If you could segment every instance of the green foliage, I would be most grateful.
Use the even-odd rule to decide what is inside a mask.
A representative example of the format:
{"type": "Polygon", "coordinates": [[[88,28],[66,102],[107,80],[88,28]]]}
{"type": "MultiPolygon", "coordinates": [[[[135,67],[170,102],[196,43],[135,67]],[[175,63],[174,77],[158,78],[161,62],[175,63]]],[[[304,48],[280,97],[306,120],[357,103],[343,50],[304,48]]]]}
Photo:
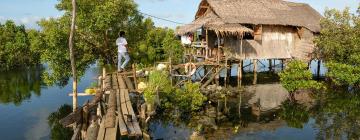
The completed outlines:
{"type": "Polygon", "coordinates": [[[17,26],[14,22],[9,20],[10,21],[6,21],[4,25],[0,25],[0,71],[10,70],[13,69],[21,67],[27,67],[36,65],[40,63],[39,55],[39,51],[32,44],[32,37],[34,36],[34,32],[36,32],[37,31],[32,31],[29,33],[26,31],[24,25],[17,26]]]}
{"type": "Polygon", "coordinates": [[[175,35],[173,30],[169,29],[171,30],[168,30],[166,35],[162,43],[163,43],[164,49],[165,58],[171,58],[173,63],[179,63],[181,60],[183,56],[184,49],[181,44],[180,40],[176,39],[175,35]]]}
{"type": "Polygon", "coordinates": [[[183,51],[183,47],[181,47],[181,45],[180,41],[175,38],[175,35],[173,30],[172,29],[162,28],[153,28],[147,32],[145,40],[141,41],[138,48],[137,49],[136,53],[138,53],[137,57],[135,57],[139,63],[148,64],[152,64],[157,61],[167,60],[167,58],[171,57],[174,62],[175,63],[180,61],[182,57],[183,51]]]}
{"type": "Polygon", "coordinates": [[[171,81],[170,81],[168,72],[164,71],[154,71],[150,73],[147,87],[144,91],[144,97],[146,101],[147,102],[153,104],[155,101],[157,94],[157,92],[166,93],[171,93],[172,90],[171,81]]]}
{"type": "Polygon", "coordinates": [[[282,110],[280,113],[280,117],[286,121],[288,126],[296,128],[303,128],[303,124],[307,123],[309,121],[310,115],[305,106],[295,103],[289,101],[285,101],[282,106],[282,110]]]}
{"type": "Polygon", "coordinates": [[[316,81],[312,80],[312,74],[308,69],[307,64],[306,64],[299,60],[294,60],[290,62],[289,62],[285,70],[279,74],[281,83],[289,92],[293,92],[299,89],[320,89],[324,87],[323,84],[319,83],[316,81]]]}
{"type": "Polygon", "coordinates": [[[65,117],[72,112],[72,107],[69,105],[65,105],[67,104],[63,105],[55,112],[51,113],[48,117],[48,123],[51,129],[51,134],[50,136],[52,140],[60,140],[71,139],[73,132],[70,128],[66,128],[62,126],[59,122],[59,120],[65,117]]]}
{"type": "MultiPolygon", "coordinates": [[[[146,19],[137,12],[137,6],[133,0],[108,0],[98,1],[85,0],[77,2],[78,9],[76,22],[77,28],[75,38],[75,55],[76,65],[80,78],[84,73],[85,69],[91,64],[97,62],[101,64],[116,64],[117,48],[115,42],[118,37],[118,33],[122,30],[126,32],[126,38],[128,42],[129,52],[134,63],[141,63],[147,65],[152,64],[156,61],[164,59],[164,52],[163,45],[164,38],[168,37],[166,42],[172,48],[179,43],[175,40],[173,32],[169,29],[155,28],[151,19],[146,19]]],[[[55,19],[42,20],[38,23],[42,28],[41,39],[32,41],[38,46],[44,46],[42,49],[41,59],[48,65],[49,71],[44,73],[45,82],[49,84],[56,84],[61,86],[66,85],[71,75],[71,71],[70,64],[68,46],[68,37],[70,29],[71,7],[71,1],[59,0],[56,8],[65,13],[62,17],[55,19]]]]}
{"type": "Polygon", "coordinates": [[[147,87],[144,92],[145,101],[151,104],[154,104],[157,98],[157,93],[158,91],[160,103],[162,108],[169,109],[173,109],[178,106],[180,110],[184,112],[188,112],[195,111],[199,110],[203,105],[203,104],[207,99],[200,91],[200,84],[196,83],[189,82],[185,83],[184,87],[177,89],[176,89],[171,85],[171,81],[170,81],[168,72],[164,71],[152,71],[149,76],[148,87],[147,87]]]}
{"type": "MultiPolygon", "coordinates": [[[[58,19],[40,20],[39,24],[42,28],[41,34],[43,42],[39,41],[40,44],[37,44],[38,46],[43,45],[41,56],[42,61],[46,63],[49,69],[43,73],[44,82],[50,85],[56,84],[60,86],[66,85],[69,79],[72,75],[69,55],[68,42],[68,38],[70,25],[69,25],[67,17],[62,18],[58,19]]],[[[95,57],[92,53],[92,51],[85,43],[76,41],[74,49],[75,53],[75,57],[77,70],[79,76],[83,75],[86,69],[90,64],[95,62],[95,57]]]]}
{"type": "MultiPolygon", "coordinates": [[[[77,45],[82,44],[96,56],[96,58],[101,59],[103,63],[112,64],[114,63],[114,59],[116,55],[116,47],[115,40],[117,39],[119,31],[126,29],[127,26],[132,26],[133,24],[129,22],[135,21],[136,16],[139,16],[136,11],[136,3],[132,0],[104,0],[100,1],[86,0],[77,1],[77,7],[78,5],[76,22],[77,28],[77,32],[76,36],[78,36],[75,41],[77,45]]],[[[65,24],[70,25],[70,19],[71,13],[72,8],[71,1],[63,0],[59,0],[59,2],[56,6],[57,9],[64,12],[64,16],[58,19],[57,20],[65,24]]],[[[133,47],[130,41],[129,42],[129,47],[133,47]]],[[[71,26],[65,26],[69,29],[71,26]]]]}
{"type": "Polygon", "coordinates": [[[200,88],[201,85],[198,83],[187,82],[182,89],[177,89],[175,93],[176,94],[175,98],[178,106],[184,111],[196,111],[200,109],[203,105],[206,100],[207,100],[206,96],[205,96],[201,93],[200,88]]]}
{"type": "Polygon", "coordinates": [[[327,76],[331,78],[333,82],[337,85],[344,85],[359,86],[360,82],[360,66],[353,66],[351,65],[334,62],[330,62],[325,65],[329,68],[329,69],[327,76]]]}
{"type": "Polygon", "coordinates": [[[335,10],[337,9],[326,10],[325,15],[324,13],[325,18],[321,22],[322,29],[320,34],[316,40],[317,46],[317,52],[321,58],[322,58],[329,64],[325,65],[328,67],[329,71],[327,76],[331,78],[335,83],[339,85],[343,85],[360,86],[359,81],[359,76],[352,77],[352,75],[360,75],[359,67],[360,67],[360,27],[360,10],[355,14],[350,13],[348,8],[343,11],[335,10]]]}

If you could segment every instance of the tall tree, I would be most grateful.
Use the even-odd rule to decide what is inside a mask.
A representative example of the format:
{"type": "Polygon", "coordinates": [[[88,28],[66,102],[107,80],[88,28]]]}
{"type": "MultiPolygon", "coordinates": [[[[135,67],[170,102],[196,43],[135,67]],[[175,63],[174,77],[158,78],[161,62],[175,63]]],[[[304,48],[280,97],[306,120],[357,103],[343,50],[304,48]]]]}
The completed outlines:
{"type": "Polygon", "coordinates": [[[318,54],[326,61],[326,65],[329,70],[327,76],[331,78],[334,83],[338,85],[349,85],[355,87],[360,87],[360,19],[360,7],[356,14],[352,14],[348,8],[342,11],[337,10],[335,9],[327,10],[324,15],[325,17],[321,22],[322,28],[321,33],[317,39],[318,54]]]}
{"type": "Polygon", "coordinates": [[[76,10],[76,1],[74,0],[72,0],[72,13],[71,28],[69,40],[69,48],[70,54],[71,66],[73,78],[73,111],[75,112],[77,108],[77,76],[75,60],[74,53],[74,48],[73,50],[74,44],[74,36],[75,28],[76,10]]]}

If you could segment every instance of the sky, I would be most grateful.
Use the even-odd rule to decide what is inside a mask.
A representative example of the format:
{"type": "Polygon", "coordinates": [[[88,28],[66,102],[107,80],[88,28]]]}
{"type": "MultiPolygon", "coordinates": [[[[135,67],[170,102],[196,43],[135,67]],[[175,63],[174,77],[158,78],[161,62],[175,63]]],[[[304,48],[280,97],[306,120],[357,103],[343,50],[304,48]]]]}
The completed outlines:
{"type": "MultiPolygon", "coordinates": [[[[19,24],[24,24],[28,28],[39,28],[35,22],[43,18],[58,17],[62,15],[62,12],[60,12],[55,9],[55,5],[59,0],[0,0],[0,22],[2,23],[6,20],[10,19],[14,21],[19,24]]],[[[167,19],[181,23],[190,23],[194,18],[195,13],[199,4],[201,0],[134,0],[138,4],[138,8],[141,12],[159,17],[167,19]]],[[[309,4],[319,12],[324,13],[326,7],[329,8],[343,9],[348,6],[354,14],[360,2],[360,0],[287,0],[289,1],[307,3],[309,4]]],[[[173,23],[157,19],[154,20],[156,26],[174,28],[182,24],[173,23]]]]}

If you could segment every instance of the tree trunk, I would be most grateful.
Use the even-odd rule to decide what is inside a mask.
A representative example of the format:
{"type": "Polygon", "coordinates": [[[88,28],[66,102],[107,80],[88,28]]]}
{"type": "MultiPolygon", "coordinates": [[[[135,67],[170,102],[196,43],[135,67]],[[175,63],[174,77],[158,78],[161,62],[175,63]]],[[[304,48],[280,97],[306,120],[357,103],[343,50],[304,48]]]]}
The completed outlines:
{"type": "Polygon", "coordinates": [[[69,40],[69,48],[70,54],[71,66],[73,78],[73,111],[75,112],[77,109],[77,80],[76,67],[74,53],[74,48],[73,50],[74,42],[74,36],[75,28],[76,10],[76,1],[74,0],[72,0],[72,15],[71,28],[69,40]]]}

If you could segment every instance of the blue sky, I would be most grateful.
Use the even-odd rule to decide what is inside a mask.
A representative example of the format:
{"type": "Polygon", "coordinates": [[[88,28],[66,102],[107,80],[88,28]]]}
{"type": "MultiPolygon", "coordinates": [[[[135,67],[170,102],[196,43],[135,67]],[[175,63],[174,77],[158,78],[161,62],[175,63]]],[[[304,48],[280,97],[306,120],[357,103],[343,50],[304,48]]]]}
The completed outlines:
{"type": "MultiPolygon", "coordinates": [[[[0,23],[8,19],[11,19],[17,22],[15,23],[25,24],[29,28],[37,28],[36,21],[42,18],[57,17],[62,16],[62,13],[56,10],[54,6],[57,2],[57,0],[0,0],[0,23]]],[[[175,21],[182,23],[189,23],[194,19],[194,15],[197,9],[200,0],[135,0],[138,5],[140,11],[145,13],[175,21]]],[[[307,3],[309,4],[322,14],[326,7],[331,8],[343,9],[346,7],[350,7],[352,12],[355,12],[360,2],[360,0],[288,0],[290,1],[307,3]]],[[[179,25],[176,24],[156,19],[154,21],[157,26],[173,28],[179,25]]]]}

